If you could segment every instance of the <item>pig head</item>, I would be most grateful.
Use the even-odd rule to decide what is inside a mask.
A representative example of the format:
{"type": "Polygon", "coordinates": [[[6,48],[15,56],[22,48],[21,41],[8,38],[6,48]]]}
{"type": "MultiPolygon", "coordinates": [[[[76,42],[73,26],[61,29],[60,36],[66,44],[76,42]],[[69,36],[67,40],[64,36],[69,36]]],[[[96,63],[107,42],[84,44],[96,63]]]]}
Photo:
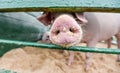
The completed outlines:
{"type": "Polygon", "coordinates": [[[52,43],[66,47],[68,47],[76,44],[80,42],[82,37],[83,32],[81,28],[81,24],[82,25],[87,23],[87,21],[83,15],[83,13],[55,13],[45,12],[42,16],[37,19],[47,26],[48,25],[52,25],[49,33],[49,38],[52,43]]]}

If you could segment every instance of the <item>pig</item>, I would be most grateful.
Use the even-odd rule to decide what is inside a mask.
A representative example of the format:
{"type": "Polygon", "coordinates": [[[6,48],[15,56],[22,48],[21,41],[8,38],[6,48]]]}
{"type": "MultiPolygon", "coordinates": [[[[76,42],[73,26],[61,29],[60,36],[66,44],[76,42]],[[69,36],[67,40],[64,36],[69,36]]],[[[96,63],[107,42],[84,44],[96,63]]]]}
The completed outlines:
{"type": "MultiPolygon", "coordinates": [[[[70,16],[71,15],[67,15],[68,17],[58,17],[60,16],[62,15],[60,13],[59,16],[56,13],[56,16],[53,12],[53,16],[52,16],[48,18],[47,19],[47,24],[43,17],[45,17],[45,15],[41,18],[38,19],[43,22],[46,25],[52,24],[52,26],[50,30],[50,40],[55,44],[57,44],[63,46],[62,44],[64,44],[64,46],[71,46],[76,44],[79,42],[84,42],[85,42],[88,47],[95,47],[98,42],[103,40],[107,40],[113,36],[116,36],[118,45],[117,45],[119,49],[120,47],[120,22],[119,24],[120,14],[118,13],[108,13],[92,12],[84,12],[84,15],[80,13],[71,13],[74,14],[72,19],[74,18],[75,20],[73,21],[68,18],[72,18],[68,16],[70,16]],[[77,21],[80,26],[79,28],[82,27],[81,33],[83,32],[83,34],[79,35],[78,33],[79,37],[78,36],[76,37],[81,39],[78,41],[75,37],[71,38],[71,34],[69,33],[67,33],[71,31],[67,29],[71,29],[68,27],[73,25],[71,24],[72,25],[67,25],[74,22],[76,22],[77,21]],[[67,23],[63,21],[68,19],[69,21],[67,23]],[[57,30],[56,33],[57,31],[57,35],[55,35],[55,31],[53,30],[57,30]],[[58,32],[57,28],[58,29],[60,30],[58,32]],[[72,44],[70,43],[74,43],[75,44],[72,44]],[[77,43],[76,43],[73,42],[77,42],[77,43]],[[65,32],[66,30],[67,32],[65,32]],[[84,24],[81,24],[82,23],[84,24]],[[68,28],[65,28],[66,27],[68,28]],[[55,37],[56,36],[58,37],[55,37]]],[[[86,53],[86,59],[87,59],[85,63],[86,63],[86,70],[88,70],[90,66],[91,53],[86,53]]],[[[71,64],[74,58],[74,55],[72,51],[71,50],[69,59],[68,64],[71,64]]],[[[120,61],[120,55],[118,55],[117,61],[120,61]]],[[[63,12],[62,14],[64,14],[63,12]]],[[[69,12],[68,14],[70,14],[69,12]]],[[[77,26],[77,23],[76,24],[77,26]]]]}
{"type": "MultiPolygon", "coordinates": [[[[43,24],[47,25],[52,24],[51,30],[43,36],[43,41],[47,40],[46,42],[48,43],[51,41],[52,43],[63,46],[64,47],[68,47],[76,44],[79,43],[82,37],[82,31],[80,25],[78,25],[81,24],[81,25],[87,23],[87,21],[81,14],[81,16],[77,18],[77,14],[75,13],[52,13],[48,12],[46,13],[45,13],[40,17],[37,19],[40,20],[43,24]],[[57,34],[59,34],[59,32],[63,32],[64,33],[60,33],[60,36],[58,35],[57,37],[57,34]],[[49,42],[48,42],[48,38],[49,38],[49,42]],[[80,24],[76,23],[79,22],[79,23],[80,24]],[[69,22],[70,21],[72,22],[69,22]],[[62,23],[64,24],[61,24],[62,23]],[[62,36],[64,37],[61,37],[62,36]]],[[[70,66],[73,61],[74,55],[72,52],[71,50],[70,55],[68,62],[68,66],[69,64],[70,66]]]]}

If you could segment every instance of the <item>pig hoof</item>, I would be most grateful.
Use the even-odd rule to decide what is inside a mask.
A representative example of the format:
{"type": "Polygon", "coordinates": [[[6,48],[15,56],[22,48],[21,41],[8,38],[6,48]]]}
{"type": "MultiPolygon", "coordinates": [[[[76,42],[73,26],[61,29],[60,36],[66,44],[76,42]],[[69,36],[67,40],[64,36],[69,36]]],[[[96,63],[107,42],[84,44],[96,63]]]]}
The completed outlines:
{"type": "Polygon", "coordinates": [[[68,63],[67,65],[69,66],[72,65],[68,63]]]}
{"type": "Polygon", "coordinates": [[[71,64],[71,62],[68,62],[67,65],[70,66],[71,64]]]}
{"type": "Polygon", "coordinates": [[[88,66],[87,68],[86,66],[85,71],[88,72],[89,70],[88,66]]]}

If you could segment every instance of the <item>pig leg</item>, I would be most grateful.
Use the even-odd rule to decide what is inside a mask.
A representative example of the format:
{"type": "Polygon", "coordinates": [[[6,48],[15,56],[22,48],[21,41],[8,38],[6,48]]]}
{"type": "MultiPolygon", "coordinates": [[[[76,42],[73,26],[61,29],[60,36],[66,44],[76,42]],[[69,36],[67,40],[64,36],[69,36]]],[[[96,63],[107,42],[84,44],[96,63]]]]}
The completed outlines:
{"type": "Polygon", "coordinates": [[[92,53],[88,53],[90,52],[86,53],[86,59],[85,64],[86,62],[85,67],[85,71],[88,71],[89,70],[91,65],[91,61],[92,53]]]}
{"type": "Polygon", "coordinates": [[[112,43],[111,44],[112,38],[112,36],[110,39],[106,40],[107,46],[107,48],[110,48],[112,43]]]}
{"type": "MultiPolygon", "coordinates": [[[[120,48],[120,33],[116,34],[118,35],[115,35],[117,39],[117,46],[119,50],[120,48]]],[[[117,61],[120,62],[120,53],[117,57],[117,61]]]]}
{"type": "MultiPolygon", "coordinates": [[[[85,69],[87,72],[89,70],[92,63],[91,64],[92,53],[87,52],[86,55],[86,59],[85,64],[86,62],[85,66],[86,64],[85,69]]],[[[90,47],[95,47],[97,43],[97,41],[89,41],[91,42],[87,43],[87,46],[90,47]]]]}
{"type": "Polygon", "coordinates": [[[70,51],[70,55],[68,61],[68,66],[70,66],[74,60],[74,52],[72,51],[70,51]]]}

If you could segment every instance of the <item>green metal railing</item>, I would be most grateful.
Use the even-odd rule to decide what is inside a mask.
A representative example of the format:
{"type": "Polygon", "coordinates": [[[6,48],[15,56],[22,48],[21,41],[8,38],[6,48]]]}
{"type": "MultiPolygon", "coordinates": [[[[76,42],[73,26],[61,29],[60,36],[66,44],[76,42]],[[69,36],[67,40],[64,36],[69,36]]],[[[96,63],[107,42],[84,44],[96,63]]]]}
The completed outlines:
{"type": "Polygon", "coordinates": [[[91,47],[87,48],[89,47],[79,46],[74,46],[67,48],[52,44],[36,43],[34,42],[26,42],[20,41],[6,40],[0,39],[0,45],[2,43],[7,44],[11,45],[9,44],[13,45],[20,46],[26,46],[37,47],[45,49],[49,49],[47,48],[52,49],[66,50],[78,51],[85,52],[99,53],[113,54],[120,54],[120,50],[111,48],[110,49],[106,48],[93,48],[91,47]]]}

